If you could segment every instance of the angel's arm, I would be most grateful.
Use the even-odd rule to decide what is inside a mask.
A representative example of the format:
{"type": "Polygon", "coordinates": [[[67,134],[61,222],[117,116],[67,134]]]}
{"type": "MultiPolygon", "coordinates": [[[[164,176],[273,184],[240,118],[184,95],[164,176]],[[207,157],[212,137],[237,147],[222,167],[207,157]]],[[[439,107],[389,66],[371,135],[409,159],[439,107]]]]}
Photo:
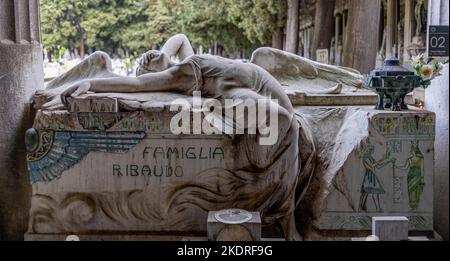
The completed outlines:
{"type": "Polygon", "coordinates": [[[162,72],[146,74],[138,77],[123,77],[105,78],[81,81],[71,86],[61,94],[61,99],[64,105],[68,105],[67,97],[71,96],[76,97],[89,91],[98,93],[113,92],[125,93],[148,92],[166,92],[170,91],[181,92],[186,92],[188,87],[194,84],[195,79],[193,76],[192,68],[187,64],[173,66],[169,69],[162,72]]]}
{"type": "Polygon", "coordinates": [[[96,92],[122,92],[126,93],[145,92],[172,91],[184,92],[183,87],[190,85],[185,83],[188,83],[194,81],[189,66],[182,65],[180,66],[175,66],[167,70],[161,72],[144,74],[138,77],[120,77],[101,79],[95,79],[90,81],[90,86],[89,91],[96,92]]]}
{"type": "Polygon", "coordinates": [[[186,58],[190,56],[195,54],[191,44],[189,40],[186,35],[182,34],[177,34],[169,39],[164,45],[161,50],[162,52],[166,54],[170,57],[178,56],[179,60],[182,61],[186,58]]]}

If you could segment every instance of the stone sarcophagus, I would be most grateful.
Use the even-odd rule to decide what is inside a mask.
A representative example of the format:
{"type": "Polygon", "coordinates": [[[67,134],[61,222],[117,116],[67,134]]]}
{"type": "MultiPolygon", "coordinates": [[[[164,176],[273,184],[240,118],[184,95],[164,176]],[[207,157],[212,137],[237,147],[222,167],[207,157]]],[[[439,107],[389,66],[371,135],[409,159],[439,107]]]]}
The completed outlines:
{"type": "MultiPolygon", "coordinates": [[[[97,51],[66,73],[48,83],[45,90],[35,94],[35,107],[38,111],[33,128],[27,132],[28,164],[33,190],[27,239],[52,239],[71,234],[102,238],[136,239],[136,235],[155,236],[206,235],[208,211],[235,209],[261,213],[262,226],[277,222],[287,240],[307,238],[314,222],[320,230],[370,230],[370,217],[384,215],[409,216],[412,230],[430,230],[432,226],[432,195],[434,115],[423,111],[385,112],[351,105],[367,105],[374,96],[363,91],[364,77],[355,70],[322,64],[272,48],[260,48],[254,52],[249,63],[208,55],[192,55],[183,58],[180,64],[173,63],[169,58],[177,55],[154,50],[145,53],[138,69],[138,78],[120,77],[112,72],[109,55],[97,51]],[[191,98],[193,102],[179,111],[171,109],[176,99],[185,101],[191,98]],[[184,114],[181,126],[173,120],[184,114]],[[196,107],[196,100],[207,106],[196,107]],[[187,131],[178,131],[188,125],[187,131]]],[[[189,42],[185,36],[177,35],[168,40],[166,50],[179,50],[189,42]]]]}
{"type": "Polygon", "coordinates": [[[333,231],[370,231],[372,224],[372,217],[383,216],[406,216],[409,221],[409,230],[417,232],[433,232],[433,186],[434,164],[435,117],[433,113],[420,110],[412,110],[400,112],[385,112],[366,110],[370,116],[367,123],[368,133],[368,140],[359,148],[351,153],[343,166],[332,182],[321,216],[317,222],[317,226],[320,230],[333,231]]]}
{"type": "MultiPolygon", "coordinates": [[[[270,208],[289,202],[289,195],[281,185],[284,181],[276,173],[297,173],[296,154],[296,144],[288,145],[284,154],[265,170],[247,170],[245,164],[253,160],[245,157],[249,136],[239,138],[228,135],[173,135],[170,126],[171,120],[177,112],[170,111],[168,107],[159,103],[142,110],[118,112],[117,101],[110,99],[73,101],[68,111],[38,111],[33,128],[27,131],[26,138],[28,151],[28,165],[33,191],[30,214],[29,229],[26,235],[27,240],[60,239],[71,234],[79,235],[83,239],[174,239],[180,239],[184,236],[199,236],[206,237],[207,219],[208,212],[228,208],[239,208],[263,212],[266,220],[270,220],[270,208]]],[[[160,100],[166,94],[159,94],[160,100]]],[[[296,183],[287,180],[291,185],[296,183]]]]}

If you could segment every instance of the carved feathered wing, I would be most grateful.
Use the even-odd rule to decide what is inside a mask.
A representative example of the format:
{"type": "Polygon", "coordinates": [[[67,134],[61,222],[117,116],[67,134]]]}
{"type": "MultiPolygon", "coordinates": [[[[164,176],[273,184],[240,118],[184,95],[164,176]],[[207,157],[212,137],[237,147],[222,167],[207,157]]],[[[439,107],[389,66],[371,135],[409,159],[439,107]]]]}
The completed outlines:
{"type": "Polygon", "coordinates": [[[28,168],[30,175],[31,183],[42,182],[46,182],[60,177],[64,171],[71,168],[79,162],[89,153],[93,151],[111,153],[126,153],[141,141],[145,137],[145,133],[115,132],[42,132],[39,136],[40,142],[39,147],[32,153],[28,153],[28,168]]]}

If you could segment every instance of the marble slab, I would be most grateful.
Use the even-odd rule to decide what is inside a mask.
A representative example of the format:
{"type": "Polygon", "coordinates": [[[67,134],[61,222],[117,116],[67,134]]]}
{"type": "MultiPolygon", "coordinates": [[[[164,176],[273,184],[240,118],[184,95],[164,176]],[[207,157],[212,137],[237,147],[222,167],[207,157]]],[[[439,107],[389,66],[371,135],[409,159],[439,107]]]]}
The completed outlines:
{"type": "Polygon", "coordinates": [[[206,235],[208,211],[230,208],[239,208],[251,211],[259,211],[270,217],[270,210],[286,200],[295,201],[285,190],[285,186],[293,186],[294,182],[288,178],[295,179],[298,171],[297,158],[297,142],[286,142],[286,149],[274,162],[264,158],[265,169],[253,171],[249,166],[260,153],[246,155],[246,150],[253,150],[255,135],[239,135],[208,135],[204,134],[174,135],[170,129],[170,122],[174,114],[164,106],[158,111],[111,112],[98,112],[38,111],[31,134],[38,135],[33,139],[38,143],[28,155],[28,165],[32,190],[29,226],[27,234],[29,239],[49,238],[40,235],[53,235],[55,239],[67,234],[88,235],[133,235],[137,234],[178,236],[191,235],[206,235]]]}

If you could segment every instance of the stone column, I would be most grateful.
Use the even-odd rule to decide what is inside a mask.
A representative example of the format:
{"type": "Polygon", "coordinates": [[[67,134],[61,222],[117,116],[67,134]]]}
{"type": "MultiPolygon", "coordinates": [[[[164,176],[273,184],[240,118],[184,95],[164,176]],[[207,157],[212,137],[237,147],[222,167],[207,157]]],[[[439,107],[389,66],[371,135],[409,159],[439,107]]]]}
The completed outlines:
{"type": "Polygon", "coordinates": [[[411,43],[411,42],[413,35],[414,12],[414,0],[405,0],[405,4],[404,31],[404,37],[403,58],[403,62],[405,65],[409,62],[411,58],[409,54],[407,49],[411,43]]]}
{"type": "MultiPolygon", "coordinates": [[[[449,64],[447,63],[441,76],[432,81],[432,84],[425,90],[425,109],[436,113],[436,133],[435,156],[434,207],[435,212],[434,217],[435,229],[445,240],[449,240],[449,162],[448,160],[449,150],[449,64]]],[[[428,25],[449,25],[449,4],[448,0],[433,0],[429,1],[428,16],[428,25]]]]}
{"type": "Polygon", "coordinates": [[[347,23],[348,15],[347,11],[343,11],[342,16],[342,44],[344,47],[346,38],[347,23]]]}
{"type": "Polygon", "coordinates": [[[0,240],[22,240],[27,227],[30,195],[30,185],[26,167],[24,137],[25,130],[30,127],[32,122],[31,107],[31,99],[37,88],[43,86],[43,70],[42,51],[40,43],[39,16],[39,0],[0,0],[0,107],[1,111],[0,120],[0,240]]]}
{"type": "Polygon", "coordinates": [[[342,19],[340,14],[336,14],[335,17],[335,41],[334,45],[335,51],[335,65],[340,65],[340,54],[338,54],[339,40],[340,33],[339,35],[340,29],[340,24],[342,19]],[[339,60],[338,58],[339,56],[339,60]]]}
{"type": "Polygon", "coordinates": [[[386,57],[390,57],[395,55],[395,52],[393,47],[396,45],[397,41],[397,26],[398,22],[397,11],[398,4],[397,0],[387,0],[387,22],[386,29],[387,27],[386,38],[386,57]]]}

